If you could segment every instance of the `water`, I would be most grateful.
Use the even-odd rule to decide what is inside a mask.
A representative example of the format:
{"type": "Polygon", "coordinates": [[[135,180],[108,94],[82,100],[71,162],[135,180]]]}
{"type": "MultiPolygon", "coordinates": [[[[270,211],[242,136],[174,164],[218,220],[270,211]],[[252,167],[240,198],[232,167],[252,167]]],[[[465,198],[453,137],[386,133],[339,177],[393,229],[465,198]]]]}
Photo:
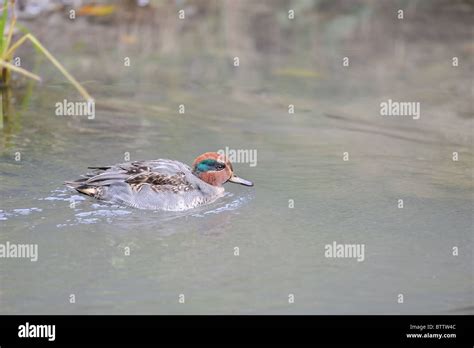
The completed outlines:
{"type": "MultiPolygon", "coordinates": [[[[46,80],[35,88],[25,107],[21,106],[22,89],[16,92],[15,113],[1,133],[0,194],[0,243],[38,243],[39,261],[2,259],[0,263],[0,313],[5,314],[78,314],[82,313],[183,314],[321,314],[472,313],[473,290],[472,275],[472,103],[469,98],[471,61],[453,69],[450,58],[456,51],[462,56],[470,35],[461,19],[449,28],[454,37],[442,38],[427,35],[437,28],[407,26],[404,33],[396,32],[397,23],[387,23],[388,8],[364,6],[349,15],[339,14],[331,21],[313,11],[292,27],[284,19],[284,9],[226,8],[239,5],[226,5],[216,13],[204,13],[181,25],[170,20],[166,32],[157,29],[151,41],[152,26],[136,22],[67,25],[53,15],[48,25],[60,27],[69,40],[63,42],[43,31],[38,36],[84,84],[97,100],[96,118],[54,116],[54,104],[64,99],[79,100],[75,91],[43,60],[37,71],[46,80]],[[257,166],[241,163],[234,164],[236,174],[256,183],[253,188],[226,184],[227,195],[210,205],[179,213],[143,211],[96,201],[67,189],[62,183],[87,171],[86,167],[122,162],[127,154],[132,160],[170,158],[190,164],[198,154],[225,148],[258,150],[257,166]],[[421,102],[421,120],[379,116],[379,104],[389,99],[421,102]],[[365,244],[365,261],[325,258],[324,247],[332,242],[365,244]],[[252,35],[257,15],[271,23],[252,35]],[[341,57],[351,55],[350,69],[341,67],[341,57]],[[125,56],[131,57],[131,67],[122,66],[125,56]],[[425,56],[420,47],[430,48],[435,53],[425,56]],[[288,114],[288,104],[295,104],[295,114],[288,114]],[[404,294],[404,304],[397,304],[397,294],[404,294]],[[240,57],[240,67],[233,67],[234,56],[240,57]],[[294,294],[296,303],[288,304],[288,294],[294,294]],[[185,114],[178,114],[178,105],[185,104],[185,114]],[[452,247],[459,246],[459,256],[452,256],[452,247]],[[178,304],[178,295],[185,294],[185,304],[178,304]],[[452,161],[452,152],[459,152],[459,161],[452,161]],[[343,152],[349,152],[349,161],[343,161],[343,152]],[[404,209],[397,208],[398,200],[403,199],[404,209]],[[76,303],[68,302],[73,293],[76,303]],[[416,32],[414,41],[407,40],[416,32]]],[[[448,15],[440,14],[436,22],[454,24],[448,15]]],[[[428,14],[414,11],[418,19],[428,14]]],[[[35,61],[30,54],[24,61],[35,61]]]]}

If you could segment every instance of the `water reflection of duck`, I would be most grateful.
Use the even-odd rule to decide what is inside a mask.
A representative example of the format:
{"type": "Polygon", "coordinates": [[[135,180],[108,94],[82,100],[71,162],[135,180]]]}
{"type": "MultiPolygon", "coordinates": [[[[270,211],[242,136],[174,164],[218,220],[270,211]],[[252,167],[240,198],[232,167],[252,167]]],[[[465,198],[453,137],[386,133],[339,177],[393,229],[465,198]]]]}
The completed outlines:
{"type": "Polygon", "coordinates": [[[65,183],[79,192],[101,200],[119,203],[138,208],[175,211],[190,209],[213,201],[223,195],[224,191],[223,184],[227,182],[231,182],[253,187],[253,182],[245,180],[234,175],[232,165],[226,157],[215,152],[207,152],[197,157],[193,163],[192,169],[185,164],[177,161],[165,159],[129,162],[110,166],[96,167],[88,167],[95,170],[74,181],[65,183]]]}

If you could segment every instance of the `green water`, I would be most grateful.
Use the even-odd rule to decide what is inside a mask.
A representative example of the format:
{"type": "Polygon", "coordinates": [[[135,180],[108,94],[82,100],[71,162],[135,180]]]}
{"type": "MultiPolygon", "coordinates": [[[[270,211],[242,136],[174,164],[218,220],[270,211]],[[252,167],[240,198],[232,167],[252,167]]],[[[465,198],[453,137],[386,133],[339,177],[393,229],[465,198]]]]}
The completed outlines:
{"type": "MultiPolygon", "coordinates": [[[[0,314],[34,313],[223,314],[321,314],[472,313],[473,294],[472,271],[473,218],[472,169],[472,104],[470,93],[472,62],[468,60],[469,26],[440,13],[436,27],[419,29],[415,22],[400,29],[387,8],[362,7],[329,18],[301,5],[299,21],[288,22],[284,9],[231,5],[191,17],[184,24],[168,18],[165,31],[150,24],[122,21],[110,24],[80,22],[70,25],[53,16],[49,23],[51,32],[40,31],[39,38],[84,84],[97,101],[95,118],[55,116],[55,103],[81,98],[44,59],[39,63],[38,72],[45,80],[24,103],[25,87],[15,90],[14,112],[0,133],[0,242],[38,244],[38,261],[0,258],[0,314]],[[91,200],[71,191],[61,184],[87,171],[87,166],[106,165],[130,160],[168,158],[191,164],[197,154],[227,148],[257,151],[257,164],[234,163],[235,173],[255,183],[253,188],[226,184],[227,195],[211,205],[180,213],[142,211],[91,200]],[[421,102],[421,118],[380,116],[380,103],[389,99],[421,102]],[[335,242],[365,244],[365,260],[325,258],[325,245],[335,242]],[[448,26],[453,37],[434,37],[426,34],[448,26]],[[460,56],[461,65],[455,68],[450,63],[454,52],[460,56]],[[350,67],[342,67],[343,56],[350,56],[350,67]],[[60,29],[64,38],[59,40],[52,34],[60,29]],[[398,294],[404,295],[404,304],[397,303],[398,294]],[[124,66],[124,57],[130,57],[131,66],[124,66]],[[185,106],[185,114],[178,113],[180,103],[185,106]],[[295,114],[288,113],[288,105],[294,105],[295,114]],[[452,152],[458,152],[458,161],[452,161],[452,152]],[[459,256],[453,256],[453,247],[459,247],[459,256]],[[179,294],[185,294],[185,303],[179,303],[179,294]],[[125,32],[136,40],[123,40],[125,32]],[[295,303],[289,303],[289,293],[294,295],[295,303]],[[404,207],[398,208],[398,199],[403,199],[404,207]],[[232,64],[238,55],[240,66],[232,64]]],[[[33,50],[24,49],[24,61],[33,66],[33,50]]],[[[417,18],[429,15],[420,10],[417,18]]],[[[155,18],[165,18],[159,10],[155,18]]]]}

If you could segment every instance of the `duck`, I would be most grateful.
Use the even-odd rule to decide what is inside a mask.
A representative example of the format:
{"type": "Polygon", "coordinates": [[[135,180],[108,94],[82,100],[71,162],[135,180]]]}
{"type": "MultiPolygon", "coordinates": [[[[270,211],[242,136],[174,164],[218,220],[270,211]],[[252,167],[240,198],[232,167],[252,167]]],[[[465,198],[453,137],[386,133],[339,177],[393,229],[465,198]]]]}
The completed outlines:
{"type": "Polygon", "coordinates": [[[228,182],[248,186],[254,186],[252,182],[241,178],[235,175],[232,164],[225,155],[215,152],[206,152],[195,159],[191,167],[179,161],[167,159],[128,162],[107,166],[87,167],[92,171],[73,181],[65,181],[66,185],[80,193],[91,197],[95,199],[141,209],[172,211],[183,211],[214,202],[225,194],[224,184],[228,182]]]}

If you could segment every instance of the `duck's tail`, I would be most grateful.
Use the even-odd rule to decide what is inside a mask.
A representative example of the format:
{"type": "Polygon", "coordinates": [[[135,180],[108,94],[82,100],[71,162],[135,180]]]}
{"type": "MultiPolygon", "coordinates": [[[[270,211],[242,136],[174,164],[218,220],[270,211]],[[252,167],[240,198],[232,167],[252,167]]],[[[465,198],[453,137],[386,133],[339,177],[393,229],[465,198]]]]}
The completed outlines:
{"type": "Polygon", "coordinates": [[[70,182],[68,181],[64,184],[73,189],[74,189],[80,193],[96,198],[100,198],[102,191],[102,187],[100,186],[95,186],[79,183],[81,182],[74,182],[76,181],[70,182]]]}

